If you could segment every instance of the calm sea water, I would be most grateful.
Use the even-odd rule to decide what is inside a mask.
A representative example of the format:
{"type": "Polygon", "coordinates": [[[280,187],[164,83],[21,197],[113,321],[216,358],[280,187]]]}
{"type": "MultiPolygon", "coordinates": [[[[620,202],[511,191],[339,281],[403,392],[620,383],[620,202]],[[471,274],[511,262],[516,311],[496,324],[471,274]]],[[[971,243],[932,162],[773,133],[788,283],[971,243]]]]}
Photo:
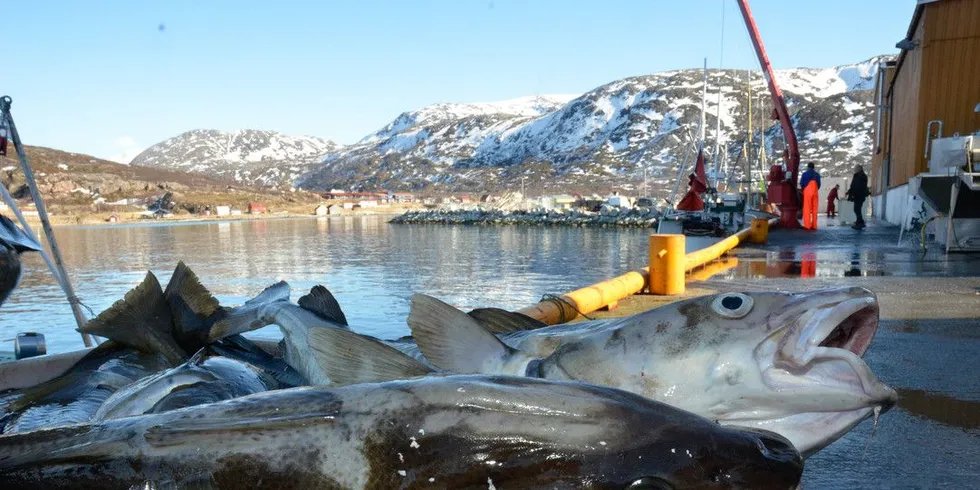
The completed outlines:
{"type": "MultiPolygon", "coordinates": [[[[464,309],[486,306],[516,309],[536,303],[546,293],[563,293],[646,265],[648,229],[592,229],[553,227],[476,227],[429,225],[389,225],[385,216],[365,216],[194,223],[162,223],[56,228],[56,236],[78,297],[98,314],[140,282],[148,270],[153,272],[164,287],[177,263],[182,259],[224,305],[240,304],[281,278],[291,284],[294,301],[316,284],[323,284],[336,296],[354,330],[386,338],[409,334],[406,319],[412,293],[429,294],[464,309]]],[[[9,339],[22,330],[40,332],[46,335],[50,353],[82,348],[72,315],[62,293],[37,254],[24,255],[24,272],[20,286],[0,309],[0,339],[9,339]]],[[[278,336],[275,327],[256,333],[260,336],[278,336]]],[[[704,241],[691,240],[690,247],[704,246],[704,241]]]]}

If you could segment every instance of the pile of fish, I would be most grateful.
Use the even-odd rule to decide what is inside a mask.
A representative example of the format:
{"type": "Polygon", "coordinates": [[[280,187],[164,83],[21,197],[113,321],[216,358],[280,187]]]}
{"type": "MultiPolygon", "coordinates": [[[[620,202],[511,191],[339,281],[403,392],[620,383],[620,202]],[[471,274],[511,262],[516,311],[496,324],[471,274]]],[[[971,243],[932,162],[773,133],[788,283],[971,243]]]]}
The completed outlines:
{"type": "Polygon", "coordinates": [[[63,374],[33,387],[0,392],[0,488],[380,488],[797,489],[806,457],[842,436],[861,421],[893,406],[898,395],[878,380],[861,358],[877,329],[878,303],[869,290],[848,288],[797,294],[777,293],[725,294],[689,299],[625,318],[548,326],[520,314],[492,308],[463,312],[434,298],[415,294],[408,322],[413,336],[386,341],[353,332],[336,299],[321,285],[292,303],[288,284],[280,281],[239,307],[222,307],[187,266],[180,262],[164,290],[153,274],[80,330],[107,339],[63,374]],[[284,336],[279,343],[251,341],[241,334],[270,325],[278,326],[284,336]]]}

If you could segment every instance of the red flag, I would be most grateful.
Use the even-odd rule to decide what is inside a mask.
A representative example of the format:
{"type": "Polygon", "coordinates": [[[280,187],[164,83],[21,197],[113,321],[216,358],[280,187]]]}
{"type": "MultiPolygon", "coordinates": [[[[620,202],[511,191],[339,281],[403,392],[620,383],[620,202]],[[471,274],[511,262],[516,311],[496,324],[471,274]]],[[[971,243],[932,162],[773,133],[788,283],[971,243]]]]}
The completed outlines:
{"type": "Polygon", "coordinates": [[[693,191],[699,194],[706,192],[708,187],[705,169],[705,164],[703,150],[703,145],[699,150],[699,151],[695,167],[695,179],[692,179],[690,185],[693,191]]]}
{"type": "Polygon", "coordinates": [[[695,167],[694,173],[689,176],[689,190],[675,208],[684,211],[699,211],[704,209],[704,203],[700,195],[707,191],[707,181],[703,151],[703,147],[699,147],[699,151],[695,167]]]}

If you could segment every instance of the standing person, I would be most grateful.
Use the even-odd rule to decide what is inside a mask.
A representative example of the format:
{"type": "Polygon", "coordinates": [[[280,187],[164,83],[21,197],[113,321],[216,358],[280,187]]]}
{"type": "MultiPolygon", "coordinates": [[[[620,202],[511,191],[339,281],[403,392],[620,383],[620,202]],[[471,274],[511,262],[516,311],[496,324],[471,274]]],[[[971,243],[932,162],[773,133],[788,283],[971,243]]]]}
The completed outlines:
{"type": "Polygon", "coordinates": [[[802,174],[800,182],[800,187],[803,191],[803,225],[805,229],[816,230],[817,225],[818,200],[820,184],[820,175],[816,172],[814,163],[809,161],[807,170],[802,174]]]}
{"type": "Polygon", "coordinates": [[[870,193],[868,187],[868,179],[861,165],[857,165],[847,194],[854,204],[854,210],[856,217],[855,223],[851,228],[858,229],[862,229],[866,227],[862,212],[862,208],[865,200],[870,193]]]}
{"type": "Polygon", "coordinates": [[[828,195],[827,200],[827,217],[836,217],[836,201],[840,201],[839,192],[840,187],[838,183],[832,189],[828,195]]]}

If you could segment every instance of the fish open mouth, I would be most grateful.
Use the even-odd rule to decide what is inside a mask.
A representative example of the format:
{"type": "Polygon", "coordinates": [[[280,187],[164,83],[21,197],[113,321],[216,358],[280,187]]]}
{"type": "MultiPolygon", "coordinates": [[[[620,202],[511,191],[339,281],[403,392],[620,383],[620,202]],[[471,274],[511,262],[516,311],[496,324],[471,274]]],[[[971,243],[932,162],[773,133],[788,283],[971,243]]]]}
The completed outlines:
{"type": "Polygon", "coordinates": [[[878,326],[879,310],[877,302],[873,301],[850,314],[830,331],[818,345],[822,347],[835,348],[848,350],[858,356],[863,356],[871,343],[878,326]]]}
{"type": "Polygon", "coordinates": [[[814,292],[796,305],[799,312],[779,342],[778,348],[781,359],[790,365],[798,368],[806,366],[816,359],[830,357],[861,358],[870,345],[878,327],[879,309],[877,299],[871,291],[861,288],[814,292]]]}

